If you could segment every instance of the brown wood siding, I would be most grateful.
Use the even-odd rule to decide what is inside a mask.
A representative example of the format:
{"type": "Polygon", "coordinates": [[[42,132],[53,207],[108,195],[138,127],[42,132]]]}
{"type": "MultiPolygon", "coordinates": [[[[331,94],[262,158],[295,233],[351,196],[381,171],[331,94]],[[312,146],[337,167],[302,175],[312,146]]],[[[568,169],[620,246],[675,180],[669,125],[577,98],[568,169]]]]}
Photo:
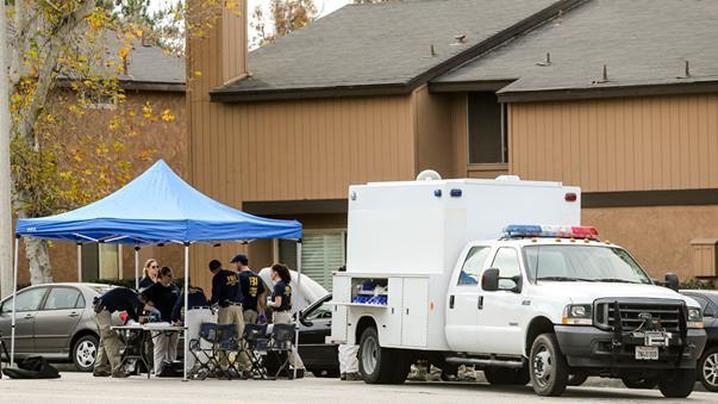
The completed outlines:
{"type": "Polygon", "coordinates": [[[697,276],[710,275],[704,273],[698,263],[694,261],[692,241],[697,238],[715,238],[718,233],[718,205],[711,206],[669,206],[649,207],[597,208],[582,209],[582,224],[597,226],[602,239],[618,244],[627,249],[652,276],[661,280],[666,272],[676,272],[683,281],[697,276]]]}
{"type": "Polygon", "coordinates": [[[247,71],[247,48],[248,44],[247,37],[247,24],[245,20],[247,13],[247,5],[245,0],[239,0],[234,2],[237,7],[231,11],[228,7],[223,8],[223,17],[221,22],[222,42],[222,77],[224,83],[241,77],[245,75],[247,71]]]}
{"type": "Polygon", "coordinates": [[[454,135],[452,116],[452,94],[430,94],[427,86],[422,86],[414,92],[414,106],[416,121],[416,137],[417,173],[425,169],[433,169],[437,171],[445,178],[452,178],[461,174],[461,170],[456,166],[457,139],[454,135]]]}
{"type": "MultiPolygon", "coordinates": [[[[190,143],[192,184],[213,198],[240,209],[243,201],[262,201],[346,198],[348,186],[369,181],[411,179],[415,174],[415,145],[412,101],[410,96],[394,96],[363,98],[346,98],[232,104],[210,103],[202,94],[190,100],[191,130],[190,143]]],[[[211,274],[206,270],[207,261],[215,257],[225,262],[243,248],[226,243],[218,248],[194,247],[192,253],[193,275],[199,285],[208,286],[211,274]]],[[[205,76],[194,84],[199,92],[204,85],[205,76]]]]}
{"type": "Polygon", "coordinates": [[[718,165],[714,157],[718,155],[718,94],[661,97],[627,98],[599,100],[511,104],[510,113],[510,171],[526,179],[557,180],[582,187],[585,192],[718,188],[718,165]]]}

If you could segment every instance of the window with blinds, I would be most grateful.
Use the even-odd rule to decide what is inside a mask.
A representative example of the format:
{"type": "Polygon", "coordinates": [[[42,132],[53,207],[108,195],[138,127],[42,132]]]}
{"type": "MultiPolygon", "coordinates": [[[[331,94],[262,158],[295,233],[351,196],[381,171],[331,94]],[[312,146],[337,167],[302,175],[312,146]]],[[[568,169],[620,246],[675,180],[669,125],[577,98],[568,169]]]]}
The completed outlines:
{"type": "MultiPolygon", "coordinates": [[[[313,231],[305,232],[302,247],[302,273],[306,275],[324,287],[330,292],[332,288],[332,272],[345,264],[345,231],[334,230],[332,231],[313,231]]],[[[278,257],[279,261],[285,263],[292,269],[296,269],[296,242],[280,240],[278,246],[279,246],[278,257]]]]}

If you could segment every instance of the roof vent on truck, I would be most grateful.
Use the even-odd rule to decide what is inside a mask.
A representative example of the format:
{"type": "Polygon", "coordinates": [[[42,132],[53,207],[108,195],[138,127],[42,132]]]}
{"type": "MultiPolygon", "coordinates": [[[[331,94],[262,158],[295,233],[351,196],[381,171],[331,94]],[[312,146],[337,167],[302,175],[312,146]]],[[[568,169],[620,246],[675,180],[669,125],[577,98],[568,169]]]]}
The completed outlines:
{"type": "Polygon", "coordinates": [[[596,227],[592,226],[573,226],[551,225],[509,225],[504,228],[504,236],[509,238],[524,237],[540,237],[563,238],[590,239],[598,239],[598,231],[596,227]]]}

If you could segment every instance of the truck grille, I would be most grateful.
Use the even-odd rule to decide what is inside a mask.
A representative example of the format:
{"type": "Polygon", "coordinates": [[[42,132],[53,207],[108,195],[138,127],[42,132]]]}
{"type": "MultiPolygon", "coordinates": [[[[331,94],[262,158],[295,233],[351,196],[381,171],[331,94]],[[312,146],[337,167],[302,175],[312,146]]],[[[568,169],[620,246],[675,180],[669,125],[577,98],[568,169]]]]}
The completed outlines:
{"type": "Polygon", "coordinates": [[[620,313],[622,330],[627,332],[635,330],[642,326],[647,313],[653,321],[657,321],[664,330],[676,332],[680,330],[681,312],[683,309],[683,301],[663,299],[643,299],[629,300],[621,299],[611,301],[603,300],[595,303],[595,323],[600,328],[609,329],[613,329],[615,322],[615,308],[617,300],[620,313]]]}

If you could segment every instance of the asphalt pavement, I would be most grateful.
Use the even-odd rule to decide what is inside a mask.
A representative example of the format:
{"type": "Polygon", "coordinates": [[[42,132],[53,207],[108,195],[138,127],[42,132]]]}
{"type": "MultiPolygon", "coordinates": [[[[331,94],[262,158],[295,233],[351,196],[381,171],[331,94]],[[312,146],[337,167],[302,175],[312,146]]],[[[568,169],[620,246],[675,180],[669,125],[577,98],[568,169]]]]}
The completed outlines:
{"type": "Polygon", "coordinates": [[[658,390],[633,390],[611,387],[597,387],[589,382],[589,387],[569,388],[564,396],[556,398],[544,398],[536,396],[530,387],[497,387],[481,383],[409,382],[403,385],[368,385],[363,382],[342,382],[337,379],[328,379],[308,377],[300,380],[261,381],[257,380],[212,380],[183,382],[177,379],[148,379],[138,376],[122,379],[94,378],[88,373],[62,372],[62,379],[48,380],[0,380],[0,403],[128,403],[162,402],[183,403],[320,403],[363,404],[379,402],[404,403],[455,403],[463,402],[508,403],[512,404],[541,402],[588,403],[644,403],[658,400],[662,403],[718,403],[718,394],[696,391],[686,400],[664,400],[658,390]]]}

